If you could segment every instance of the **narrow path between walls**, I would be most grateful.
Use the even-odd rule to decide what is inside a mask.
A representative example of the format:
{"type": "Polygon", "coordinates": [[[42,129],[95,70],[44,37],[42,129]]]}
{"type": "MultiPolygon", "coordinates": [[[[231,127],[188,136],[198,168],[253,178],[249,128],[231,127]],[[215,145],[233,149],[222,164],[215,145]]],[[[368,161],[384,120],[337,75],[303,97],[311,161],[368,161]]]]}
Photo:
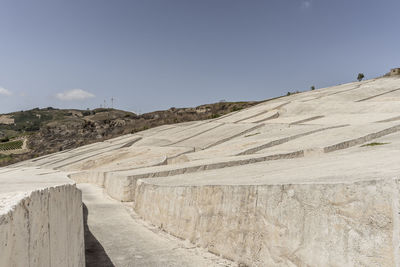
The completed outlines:
{"type": "Polygon", "coordinates": [[[117,266],[115,267],[152,266],[161,267],[170,266],[238,266],[227,260],[222,259],[202,249],[195,247],[191,244],[173,237],[157,228],[147,225],[135,215],[135,213],[122,203],[114,200],[109,197],[103,192],[103,188],[90,184],[78,184],[78,188],[82,190],[84,206],[85,236],[86,260],[87,267],[117,266]]]}

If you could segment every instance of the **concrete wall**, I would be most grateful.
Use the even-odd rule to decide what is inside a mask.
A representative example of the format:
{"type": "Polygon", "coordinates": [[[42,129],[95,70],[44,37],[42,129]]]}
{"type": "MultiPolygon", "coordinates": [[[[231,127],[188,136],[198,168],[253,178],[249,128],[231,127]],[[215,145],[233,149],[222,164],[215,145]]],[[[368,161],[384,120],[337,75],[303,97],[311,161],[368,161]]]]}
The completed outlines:
{"type": "Polygon", "coordinates": [[[89,183],[98,185],[105,188],[108,195],[117,200],[124,202],[129,202],[134,200],[134,194],[136,186],[136,179],[121,175],[116,175],[112,173],[106,173],[102,171],[85,171],[74,173],[69,175],[69,178],[73,180],[77,183],[89,183]]]}
{"type": "Polygon", "coordinates": [[[283,159],[288,159],[302,157],[304,156],[304,151],[296,151],[288,153],[271,155],[258,155],[257,157],[247,156],[232,158],[226,158],[219,161],[209,162],[211,161],[203,161],[189,162],[185,164],[178,165],[167,165],[160,168],[160,166],[124,171],[107,172],[99,171],[87,171],[72,173],[68,177],[78,183],[92,183],[104,187],[106,192],[113,198],[119,201],[126,202],[130,202],[135,200],[135,193],[137,180],[145,178],[158,177],[164,177],[177,175],[186,173],[190,173],[242,165],[259,162],[283,159]]]}
{"type": "Polygon", "coordinates": [[[148,184],[143,179],[137,182],[135,209],[143,218],[173,235],[185,239],[214,253],[250,266],[399,266],[399,181],[391,180],[368,181],[352,183],[243,186],[228,186],[230,185],[173,187],[148,184]]]}
{"type": "Polygon", "coordinates": [[[83,172],[79,172],[73,173],[68,175],[70,179],[71,179],[77,183],[89,183],[98,185],[102,187],[104,187],[105,181],[105,175],[104,171],[81,171],[83,172]]]}
{"type": "Polygon", "coordinates": [[[73,185],[62,185],[56,187],[35,191],[21,200],[7,213],[0,214],[0,267],[23,267],[27,266],[34,267],[44,267],[49,266],[64,267],[78,267],[85,266],[82,200],[81,192],[73,185]]]}

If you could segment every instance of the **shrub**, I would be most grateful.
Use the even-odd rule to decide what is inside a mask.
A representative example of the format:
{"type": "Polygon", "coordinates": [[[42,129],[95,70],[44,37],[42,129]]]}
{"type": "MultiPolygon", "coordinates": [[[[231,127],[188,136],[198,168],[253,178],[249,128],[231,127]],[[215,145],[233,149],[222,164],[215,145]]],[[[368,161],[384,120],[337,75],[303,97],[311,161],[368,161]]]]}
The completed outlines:
{"type": "Polygon", "coordinates": [[[6,136],[6,137],[0,139],[1,144],[2,143],[7,142],[9,141],[9,137],[6,136]]]}
{"type": "Polygon", "coordinates": [[[91,111],[83,111],[82,114],[83,116],[87,116],[91,115],[91,111]]]}
{"type": "Polygon", "coordinates": [[[373,142],[371,143],[365,144],[360,147],[363,147],[376,146],[388,144],[388,143],[373,142]]]}
{"type": "Polygon", "coordinates": [[[359,73],[357,77],[357,80],[360,81],[365,77],[363,73],[359,73]]]}
{"type": "Polygon", "coordinates": [[[233,113],[234,111],[238,111],[243,109],[243,107],[239,107],[235,105],[235,107],[234,105],[232,109],[233,113]]]}

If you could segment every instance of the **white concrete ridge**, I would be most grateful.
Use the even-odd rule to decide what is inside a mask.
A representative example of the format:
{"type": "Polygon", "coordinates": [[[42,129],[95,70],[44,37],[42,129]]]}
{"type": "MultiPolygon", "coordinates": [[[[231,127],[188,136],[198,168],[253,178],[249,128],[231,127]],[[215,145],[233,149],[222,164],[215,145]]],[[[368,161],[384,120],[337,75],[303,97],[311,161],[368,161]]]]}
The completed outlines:
{"type": "MultiPolygon", "coordinates": [[[[145,131],[19,163],[11,167],[0,169],[0,181],[6,185],[17,176],[16,172],[25,172],[33,181],[31,187],[21,183],[25,189],[13,190],[11,186],[0,191],[0,210],[9,212],[11,205],[17,207],[27,199],[32,199],[31,193],[62,184],[58,177],[67,175],[77,183],[91,183],[104,187],[104,192],[118,201],[131,202],[135,213],[145,220],[168,233],[237,263],[252,266],[400,266],[399,184],[400,174],[400,78],[393,76],[337,86],[301,93],[264,102],[254,107],[211,120],[162,126],[145,131]],[[50,172],[46,176],[39,172],[50,172]]],[[[111,247],[104,246],[113,263],[122,266],[129,261],[119,262],[119,253],[111,247]]],[[[132,265],[148,264],[158,266],[154,254],[142,252],[149,260],[132,261],[132,265]]],[[[75,188],[69,181],[63,180],[71,190],[71,198],[75,195],[75,188]]],[[[183,265],[182,261],[174,261],[170,258],[171,266],[183,265]]],[[[120,248],[129,243],[126,238],[121,238],[120,248]]],[[[101,235],[104,243],[110,242],[106,235],[101,235]]],[[[140,231],[132,230],[132,237],[140,231]]],[[[31,220],[21,216],[21,221],[31,220]]],[[[95,203],[88,198],[88,203],[95,203]]],[[[95,223],[89,220],[94,228],[95,223]]]]}
{"type": "Polygon", "coordinates": [[[38,169],[26,168],[11,169],[10,168],[0,174],[0,229],[0,266],[4,267],[15,266],[85,266],[81,193],[69,179],[63,173],[56,173],[38,169]]]}

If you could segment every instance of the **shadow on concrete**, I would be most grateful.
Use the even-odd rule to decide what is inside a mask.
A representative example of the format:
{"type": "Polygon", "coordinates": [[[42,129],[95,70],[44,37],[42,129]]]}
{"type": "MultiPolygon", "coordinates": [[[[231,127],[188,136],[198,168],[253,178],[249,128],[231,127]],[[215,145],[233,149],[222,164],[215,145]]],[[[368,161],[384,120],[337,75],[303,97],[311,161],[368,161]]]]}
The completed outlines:
{"type": "Polygon", "coordinates": [[[90,231],[87,222],[89,213],[87,208],[85,204],[83,204],[83,208],[84,230],[85,252],[86,263],[86,267],[115,267],[106,253],[103,247],[100,243],[90,231]]]}

